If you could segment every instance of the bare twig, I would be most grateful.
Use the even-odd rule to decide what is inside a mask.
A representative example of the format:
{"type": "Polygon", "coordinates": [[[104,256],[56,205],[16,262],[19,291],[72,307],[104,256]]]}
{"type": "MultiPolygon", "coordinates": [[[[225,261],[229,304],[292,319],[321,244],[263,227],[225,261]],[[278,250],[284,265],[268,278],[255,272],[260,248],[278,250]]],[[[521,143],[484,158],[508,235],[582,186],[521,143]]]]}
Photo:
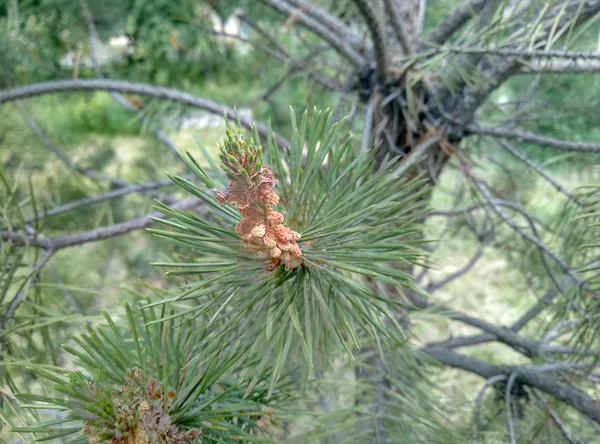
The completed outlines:
{"type": "Polygon", "coordinates": [[[579,285],[585,286],[585,282],[581,280],[575,271],[554,251],[540,239],[536,236],[528,232],[521,229],[512,219],[508,217],[500,207],[493,202],[493,199],[486,185],[474,178],[472,178],[476,186],[480,191],[495,213],[508,225],[515,231],[528,240],[543,252],[554,260],[568,277],[575,283],[579,285]]]}
{"type": "MultiPolygon", "coordinates": [[[[173,181],[170,179],[161,179],[161,180],[149,182],[142,184],[134,184],[118,188],[96,196],[87,197],[58,206],[52,208],[43,214],[44,217],[52,216],[93,204],[113,199],[134,193],[142,193],[162,187],[173,185],[173,181]]],[[[32,216],[25,219],[25,223],[31,223],[38,219],[34,216],[32,216]]],[[[188,179],[192,178],[192,175],[183,176],[188,179]]]]}
{"type": "Polygon", "coordinates": [[[351,31],[348,25],[323,9],[317,6],[314,1],[294,0],[287,0],[287,2],[292,4],[300,11],[307,14],[327,27],[339,36],[348,42],[354,47],[359,47],[362,42],[362,38],[351,31]]]}
{"type": "Polygon", "coordinates": [[[486,0],[467,0],[450,12],[447,17],[442,20],[431,32],[427,40],[432,43],[439,44],[443,43],[455,32],[482,9],[485,4],[486,0]]]}
{"type": "Polygon", "coordinates": [[[427,285],[426,289],[428,293],[432,293],[438,290],[454,280],[462,276],[470,271],[476,264],[483,255],[484,251],[484,245],[480,244],[477,251],[473,257],[463,266],[440,281],[427,285]]]}
{"type": "MultiPolygon", "coordinates": [[[[275,50],[252,39],[236,34],[231,34],[221,31],[217,31],[211,28],[194,25],[204,31],[219,36],[234,39],[247,43],[264,52],[274,58],[290,64],[295,68],[299,69],[307,73],[309,77],[318,83],[332,90],[337,91],[341,90],[341,85],[333,78],[328,77],[312,69],[309,59],[315,55],[313,54],[307,56],[304,61],[293,57],[286,51],[282,49],[275,50]]],[[[319,47],[318,52],[323,50],[319,47]]]]}
{"type": "Polygon", "coordinates": [[[540,145],[543,145],[558,149],[569,151],[590,152],[600,152],[600,143],[582,142],[577,142],[567,141],[546,136],[531,132],[521,130],[517,130],[503,127],[493,127],[470,124],[465,128],[469,133],[486,135],[511,139],[515,139],[540,145]]]}
{"type": "Polygon", "coordinates": [[[476,398],[473,416],[474,420],[473,426],[472,439],[473,444],[477,444],[478,432],[479,416],[481,408],[482,401],[485,393],[489,387],[500,382],[505,381],[507,377],[504,375],[498,375],[488,378],[480,390],[476,398]]]}
{"type": "Polygon", "coordinates": [[[591,74],[600,72],[600,61],[596,60],[577,59],[567,60],[568,61],[558,60],[550,60],[526,63],[523,63],[520,69],[520,73],[532,74],[547,73],[555,73],[559,74],[564,73],[580,73],[591,74]]]}
{"type": "Polygon", "coordinates": [[[35,265],[32,272],[22,285],[21,288],[17,294],[13,299],[7,310],[4,314],[0,322],[0,331],[3,331],[8,320],[12,318],[19,307],[24,301],[29,289],[33,283],[37,281],[42,270],[49,261],[55,252],[55,249],[46,249],[41,252],[38,262],[35,265]]]}
{"type": "MultiPolygon", "coordinates": [[[[364,63],[364,58],[348,43],[340,36],[336,34],[313,18],[305,14],[298,15],[298,22],[308,29],[313,32],[324,40],[342,56],[351,62],[356,67],[361,67],[364,63]]],[[[267,5],[280,12],[289,16],[296,13],[297,8],[283,0],[259,0],[267,5]]]]}
{"type": "Polygon", "coordinates": [[[600,60],[600,51],[576,51],[554,50],[521,49],[519,48],[497,48],[483,47],[461,46],[444,46],[437,49],[434,53],[441,53],[445,52],[454,53],[482,54],[502,56],[504,57],[533,58],[538,58],[542,59],[549,58],[590,60],[593,59],[600,60]]]}
{"type": "MultiPolygon", "coordinates": [[[[405,55],[409,55],[413,53],[409,43],[409,39],[402,25],[399,17],[397,11],[392,3],[392,0],[384,0],[385,10],[396,38],[402,49],[405,55]]],[[[423,6],[419,12],[425,11],[423,6]]]]}
{"type": "Polygon", "coordinates": [[[580,204],[577,198],[551,176],[540,166],[528,158],[524,153],[514,146],[506,141],[502,140],[498,140],[498,143],[508,151],[512,155],[523,162],[548,182],[560,193],[564,194],[570,201],[580,204]]]}
{"type": "Polygon", "coordinates": [[[61,277],[56,271],[52,265],[48,267],[52,274],[59,285],[67,301],[71,307],[73,313],[80,314],[84,314],[77,300],[73,294],[69,290],[69,289],[64,286],[64,282],[61,277]]]}
{"type": "Polygon", "coordinates": [[[19,111],[25,121],[38,138],[40,138],[45,146],[55,153],[62,163],[70,169],[77,171],[78,169],[71,160],[47,135],[40,127],[32,116],[27,111],[24,105],[19,101],[15,101],[15,106],[19,111]]]}
{"type": "Polygon", "coordinates": [[[397,168],[393,171],[392,175],[395,177],[400,177],[410,169],[419,163],[431,148],[435,146],[439,142],[440,138],[437,136],[431,136],[424,141],[420,143],[415,147],[411,151],[405,160],[403,160],[397,168]]]}
{"type": "Polygon", "coordinates": [[[512,393],[512,388],[517,377],[517,373],[513,372],[509,377],[505,390],[505,406],[509,436],[511,444],[516,444],[516,439],[513,420],[512,411],[511,399],[512,393]]]}
{"type": "MultiPolygon", "coordinates": [[[[147,84],[124,81],[97,79],[89,79],[87,80],[62,80],[36,83],[26,86],[0,91],[0,104],[18,100],[23,98],[68,91],[85,90],[100,90],[136,94],[159,98],[185,104],[189,106],[205,110],[221,116],[225,115],[234,121],[239,117],[240,123],[247,128],[252,128],[255,124],[259,134],[266,139],[269,131],[267,125],[253,122],[249,117],[237,116],[235,110],[218,103],[180,90],[147,84]]],[[[279,146],[285,148],[289,147],[289,141],[282,136],[275,133],[275,138],[279,146]]]]}
{"type": "Polygon", "coordinates": [[[559,427],[564,437],[572,444],[581,444],[581,441],[575,438],[569,431],[564,423],[560,418],[557,413],[553,410],[545,399],[539,394],[537,390],[532,390],[533,393],[536,400],[550,415],[555,424],[559,427]]]}
{"type": "MultiPolygon", "coordinates": [[[[126,234],[130,232],[148,227],[155,222],[150,217],[162,218],[166,217],[161,213],[157,212],[153,212],[148,215],[135,218],[111,225],[96,228],[91,230],[70,235],[66,235],[54,237],[32,236],[20,232],[8,231],[0,231],[0,239],[6,240],[19,245],[31,245],[49,251],[54,251],[73,246],[102,240],[126,234]]],[[[178,202],[170,207],[180,209],[190,209],[195,208],[201,205],[201,201],[195,197],[178,202]]]]}
{"type": "Polygon", "coordinates": [[[388,74],[387,68],[388,62],[384,34],[384,28],[375,14],[371,4],[366,0],[353,0],[370,31],[374,45],[376,62],[376,70],[378,75],[378,79],[381,83],[385,82],[388,74]]]}
{"type": "MultiPolygon", "coordinates": [[[[174,198],[153,192],[151,187],[146,190],[143,189],[144,185],[136,185],[119,178],[108,176],[92,168],[82,168],[75,164],[64,152],[61,148],[54,143],[46,133],[38,124],[34,118],[28,113],[23,105],[17,101],[16,105],[28,125],[31,129],[41,140],[45,146],[57,155],[57,156],[66,167],[80,174],[95,180],[105,181],[118,186],[123,190],[130,188],[132,192],[142,192],[144,191],[168,204],[174,203],[174,198]]],[[[64,210],[57,206],[57,213],[71,209],[67,203],[64,210]]],[[[114,196],[108,193],[107,198],[117,197],[120,194],[115,189],[114,196]]],[[[35,221],[35,216],[25,219],[25,223],[29,223],[35,221]]],[[[94,198],[88,198],[92,200],[88,203],[94,203],[94,198]]],[[[99,201],[104,200],[98,196],[99,201]]]]}
{"type": "Polygon", "coordinates": [[[452,367],[465,370],[487,379],[499,375],[509,376],[514,373],[519,382],[538,389],[571,406],[594,421],[600,424],[600,404],[590,396],[574,387],[530,366],[516,366],[496,365],[439,347],[425,347],[422,351],[442,363],[452,367]]]}

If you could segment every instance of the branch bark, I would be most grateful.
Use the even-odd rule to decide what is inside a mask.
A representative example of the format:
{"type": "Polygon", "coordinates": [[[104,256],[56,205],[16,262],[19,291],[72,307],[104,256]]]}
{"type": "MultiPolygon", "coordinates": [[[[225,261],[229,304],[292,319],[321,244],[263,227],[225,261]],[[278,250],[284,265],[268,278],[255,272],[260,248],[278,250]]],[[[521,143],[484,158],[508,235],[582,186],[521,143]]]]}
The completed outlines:
{"type": "Polygon", "coordinates": [[[374,10],[367,0],[353,0],[368,27],[374,44],[376,64],[376,69],[379,82],[383,83],[386,81],[388,74],[388,63],[385,38],[384,35],[384,28],[376,15],[374,10]]]}
{"type": "Polygon", "coordinates": [[[516,139],[521,141],[533,143],[567,151],[580,152],[600,152],[600,143],[572,141],[567,141],[527,131],[502,127],[492,127],[475,124],[470,124],[466,126],[467,133],[486,135],[511,139],[516,139]]]}
{"type": "Polygon", "coordinates": [[[558,379],[530,366],[516,366],[496,365],[448,350],[438,347],[427,347],[421,350],[445,365],[471,372],[487,379],[502,375],[508,377],[512,374],[516,374],[516,380],[531,387],[537,388],[559,400],[568,404],[597,423],[600,423],[600,404],[587,394],[558,379]]]}
{"type": "Polygon", "coordinates": [[[302,0],[287,0],[287,2],[292,4],[300,11],[307,14],[327,27],[339,36],[351,44],[355,48],[361,45],[362,41],[361,37],[350,31],[348,25],[323,9],[318,7],[313,1],[309,2],[302,0]]]}
{"type": "MultiPolygon", "coordinates": [[[[100,227],[87,231],[74,234],[52,237],[47,237],[39,235],[31,236],[21,232],[9,231],[5,230],[0,232],[0,239],[19,245],[29,245],[49,251],[56,251],[65,248],[98,241],[126,234],[133,231],[146,228],[155,222],[150,217],[161,218],[165,217],[161,212],[152,212],[152,213],[111,225],[100,227]]],[[[201,205],[201,201],[197,198],[191,198],[179,202],[171,206],[173,208],[187,210],[195,208],[201,205]]]]}
{"type": "MultiPolygon", "coordinates": [[[[354,67],[361,67],[364,63],[364,58],[350,45],[340,36],[336,34],[313,18],[301,13],[298,17],[298,22],[311,31],[323,39],[343,57],[350,61],[354,67]]],[[[260,0],[261,2],[282,13],[289,16],[297,13],[297,8],[283,0],[260,0]]]]}
{"type": "Polygon", "coordinates": [[[460,28],[471,18],[475,15],[482,9],[486,2],[486,0],[467,0],[451,11],[449,15],[436,25],[436,26],[429,35],[427,41],[436,44],[441,44],[450,38],[450,36],[460,28]]]}
{"type": "MultiPolygon", "coordinates": [[[[21,87],[0,91],[0,104],[6,103],[24,98],[59,92],[90,90],[99,90],[135,94],[169,100],[207,111],[221,116],[226,115],[229,119],[236,120],[236,114],[235,110],[221,104],[180,90],[147,84],[117,80],[90,79],[86,80],[62,80],[37,83],[21,87]]],[[[262,137],[267,138],[269,131],[267,125],[260,123],[256,123],[244,116],[239,116],[240,123],[245,127],[251,129],[255,123],[258,132],[262,137]]],[[[279,134],[273,133],[279,147],[287,148],[290,144],[288,140],[279,134]]]]}

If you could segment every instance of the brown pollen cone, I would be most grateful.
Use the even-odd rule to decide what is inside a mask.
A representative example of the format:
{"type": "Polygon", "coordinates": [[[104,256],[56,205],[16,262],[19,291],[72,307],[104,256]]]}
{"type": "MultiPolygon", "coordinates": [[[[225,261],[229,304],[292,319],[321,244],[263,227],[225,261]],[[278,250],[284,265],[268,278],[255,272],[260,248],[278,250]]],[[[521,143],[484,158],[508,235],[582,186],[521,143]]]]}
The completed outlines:
{"type": "Polygon", "coordinates": [[[215,192],[219,202],[237,205],[242,219],[236,226],[236,230],[243,242],[245,247],[259,257],[265,260],[264,271],[271,271],[283,264],[287,271],[299,267],[302,263],[302,252],[297,242],[300,238],[300,234],[283,225],[284,215],[272,209],[280,200],[273,188],[278,182],[268,166],[262,166],[260,160],[261,148],[256,146],[253,140],[246,141],[241,131],[227,129],[227,135],[220,148],[220,157],[230,182],[225,192],[215,192]]]}

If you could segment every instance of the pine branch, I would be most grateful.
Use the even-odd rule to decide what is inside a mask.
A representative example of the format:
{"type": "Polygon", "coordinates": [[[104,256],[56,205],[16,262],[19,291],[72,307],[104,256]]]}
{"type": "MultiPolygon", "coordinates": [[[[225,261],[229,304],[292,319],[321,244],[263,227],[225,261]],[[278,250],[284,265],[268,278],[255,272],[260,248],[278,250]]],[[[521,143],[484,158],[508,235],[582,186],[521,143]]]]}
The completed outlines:
{"type": "MultiPolygon", "coordinates": [[[[336,34],[313,18],[301,13],[298,17],[298,22],[306,28],[320,37],[324,40],[342,56],[352,63],[356,67],[361,67],[364,63],[364,58],[348,43],[340,36],[336,34]]],[[[290,16],[296,13],[297,9],[285,0],[260,0],[261,2],[282,13],[290,16]]]]}
{"type": "Polygon", "coordinates": [[[502,56],[505,57],[516,57],[522,59],[531,59],[535,58],[539,59],[554,58],[578,60],[600,60],[600,51],[579,51],[557,50],[541,50],[531,49],[509,48],[469,47],[471,46],[444,46],[426,54],[453,53],[478,54],[502,56]]]}
{"type": "Polygon", "coordinates": [[[474,411],[473,415],[474,421],[472,435],[472,440],[473,444],[477,444],[478,432],[479,416],[481,408],[481,404],[486,391],[489,387],[506,380],[506,375],[497,375],[487,379],[476,397],[474,411]]]}
{"type": "Polygon", "coordinates": [[[219,36],[234,39],[247,43],[264,52],[274,58],[290,64],[295,68],[299,69],[307,73],[310,78],[329,89],[336,91],[340,91],[342,87],[338,81],[333,78],[324,75],[312,69],[310,61],[309,61],[313,54],[306,57],[307,60],[296,59],[290,56],[288,52],[284,50],[278,44],[277,51],[252,39],[236,34],[231,34],[221,31],[217,31],[211,28],[194,25],[204,31],[219,36]]]}
{"type": "Polygon", "coordinates": [[[569,431],[564,423],[560,418],[557,413],[553,410],[547,401],[535,390],[533,390],[534,396],[543,409],[549,413],[551,418],[561,431],[564,437],[572,444],[582,444],[582,442],[573,436],[569,431]]]}
{"type": "MultiPolygon", "coordinates": [[[[92,196],[69,202],[63,205],[54,207],[45,212],[42,216],[47,217],[52,216],[83,207],[135,193],[144,193],[162,187],[173,185],[173,181],[169,178],[140,184],[133,184],[121,187],[96,196],[92,196]]],[[[33,216],[24,219],[26,225],[41,219],[33,216]]],[[[190,180],[192,175],[188,175],[183,177],[190,180]]]]}
{"type": "Polygon", "coordinates": [[[508,225],[515,231],[534,245],[541,251],[552,259],[574,283],[579,286],[588,287],[585,283],[571,267],[554,251],[540,239],[535,235],[523,230],[510,218],[502,210],[499,206],[494,203],[491,193],[485,184],[471,176],[476,186],[490,205],[494,212],[508,225]]]}
{"type": "Polygon", "coordinates": [[[385,42],[383,25],[376,16],[371,4],[366,0],[353,0],[370,31],[372,40],[374,44],[376,64],[376,69],[378,76],[379,82],[384,83],[386,80],[388,73],[388,65],[387,52],[385,42]]]}
{"type": "Polygon", "coordinates": [[[569,200],[580,205],[580,203],[576,197],[572,193],[567,190],[557,181],[540,166],[531,160],[520,150],[511,144],[503,140],[498,140],[498,143],[508,151],[512,155],[524,163],[533,170],[551,185],[560,193],[564,194],[569,200]]]}
{"type": "Polygon", "coordinates": [[[600,72],[600,62],[596,60],[575,60],[561,61],[552,61],[554,60],[525,63],[524,62],[520,68],[520,73],[529,74],[552,73],[559,74],[564,73],[568,74],[577,73],[592,74],[600,72]]]}
{"type": "MultiPolygon", "coordinates": [[[[0,91],[0,103],[6,103],[24,98],[60,92],[84,90],[99,90],[143,95],[173,101],[204,110],[221,116],[225,115],[230,119],[234,121],[239,118],[240,123],[246,128],[252,129],[255,124],[257,131],[262,137],[267,138],[269,134],[268,125],[253,122],[249,117],[237,116],[235,110],[221,104],[180,90],[147,84],[117,80],[88,79],[86,80],[62,80],[37,83],[21,87],[0,91]]],[[[289,147],[289,141],[280,135],[274,134],[280,149],[289,147]]]]}
{"type": "Polygon", "coordinates": [[[344,40],[348,42],[355,48],[360,47],[362,40],[360,36],[352,32],[347,24],[342,21],[335,16],[320,8],[312,1],[308,2],[304,0],[287,0],[287,2],[295,6],[300,11],[307,14],[319,22],[324,26],[328,28],[344,40]]]}
{"type": "MultiPolygon", "coordinates": [[[[468,125],[473,119],[476,110],[482,105],[492,92],[513,75],[519,73],[521,65],[517,57],[510,57],[499,55],[492,55],[482,58],[477,65],[477,69],[481,81],[474,84],[465,85],[460,93],[448,95],[449,91],[445,87],[436,93],[443,98],[443,102],[440,106],[442,115],[450,117],[451,123],[461,126],[468,125]],[[452,110],[451,114],[443,110],[452,110]]],[[[600,0],[569,0],[566,8],[558,7],[554,9],[552,14],[548,15],[542,23],[542,29],[546,30],[539,34],[536,42],[543,41],[551,30],[558,32],[565,26],[579,24],[592,17],[600,11],[600,0]],[[554,19],[557,14],[562,14],[558,22],[554,19]]],[[[460,78],[460,73],[454,74],[460,78]]],[[[486,2],[485,5],[494,5],[486,2]]]]}
{"type": "Polygon", "coordinates": [[[427,347],[420,350],[436,360],[446,365],[473,373],[487,379],[502,375],[508,377],[512,374],[516,374],[515,381],[538,389],[571,406],[597,423],[600,423],[600,404],[587,394],[560,380],[547,374],[532,366],[516,366],[496,365],[439,347],[427,347]]]}
{"type": "Polygon", "coordinates": [[[476,15],[484,6],[487,0],[467,0],[453,10],[439,23],[436,26],[429,35],[427,41],[436,44],[441,44],[450,38],[450,36],[466,23],[470,19],[476,15]]]}
{"type": "Polygon", "coordinates": [[[426,291],[429,293],[433,293],[456,279],[457,279],[469,272],[477,263],[482,256],[483,258],[484,248],[484,243],[480,243],[477,252],[471,258],[467,263],[454,272],[447,276],[439,282],[433,282],[426,286],[426,291]]]}
{"type": "MultiPolygon", "coordinates": [[[[409,39],[401,23],[400,17],[398,16],[397,12],[392,3],[392,0],[384,0],[385,10],[392,28],[397,40],[401,47],[405,55],[409,55],[413,52],[411,46],[410,48],[409,39]]],[[[423,4],[420,12],[424,10],[423,4]]]]}
{"type": "MultiPolygon", "coordinates": [[[[553,288],[547,291],[541,299],[532,307],[509,327],[510,330],[517,333],[523,328],[532,320],[536,318],[543,310],[550,306],[551,303],[558,293],[557,289],[553,288]]],[[[495,336],[488,333],[475,335],[458,337],[451,338],[443,341],[428,344],[433,347],[455,348],[478,345],[484,343],[496,340],[495,336]]]]}
{"type": "Polygon", "coordinates": [[[514,372],[509,375],[508,381],[505,388],[505,394],[504,398],[505,404],[505,410],[507,421],[508,431],[510,440],[510,444],[516,444],[516,438],[514,428],[514,424],[512,414],[512,407],[511,398],[513,385],[517,378],[518,374],[514,372]]]}
{"type": "Polygon", "coordinates": [[[269,32],[263,27],[259,24],[247,16],[242,14],[243,15],[238,15],[239,19],[246,23],[249,27],[255,31],[261,36],[279,53],[287,58],[291,58],[291,56],[287,50],[282,46],[276,36],[269,32]]]}
{"type": "Polygon", "coordinates": [[[534,143],[539,145],[543,145],[562,150],[577,152],[600,152],[600,143],[582,142],[567,141],[546,136],[531,132],[521,130],[502,127],[492,127],[475,124],[471,124],[466,127],[468,133],[486,135],[511,139],[516,139],[521,141],[534,143]]]}
{"type": "Polygon", "coordinates": [[[0,332],[3,332],[7,322],[12,318],[17,310],[24,300],[32,283],[36,282],[43,268],[46,266],[56,250],[53,248],[42,250],[38,261],[35,265],[33,271],[22,285],[20,290],[11,302],[7,310],[0,321],[0,332]]]}
{"type": "MultiPolygon", "coordinates": [[[[0,231],[0,239],[8,241],[17,245],[29,245],[49,251],[55,251],[69,247],[102,240],[126,234],[132,231],[143,229],[148,227],[154,223],[153,218],[165,218],[164,213],[153,212],[152,213],[107,226],[99,227],[91,230],[70,235],[66,235],[53,237],[47,237],[39,235],[30,235],[20,232],[10,231],[6,230],[0,231]]],[[[196,198],[190,198],[170,206],[175,209],[193,209],[203,204],[196,198]]]]}
{"type": "MultiPolygon", "coordinates": [[[[505,344],[528,357],[532,357],[545,353],[572,353],[576,351],[573,347],[551,346],[546,346],[540,342],[518,335],[516,331],[499,326],[440,304],[430,302],[420,295],[413,291],[407,291],[406,295],[411,302],[418,308],[423,309],[431,309],[448,318],[479,329],[485,332],[496,340],[505,344]]],[[[428,347],[436,347],[452,348],[467,345],[475,345],[473,344],[458,344],[452,339],[441,342],[428,344],[428,347]]],[[[470,336],[467,340],[473,340],[470,336]]]]}

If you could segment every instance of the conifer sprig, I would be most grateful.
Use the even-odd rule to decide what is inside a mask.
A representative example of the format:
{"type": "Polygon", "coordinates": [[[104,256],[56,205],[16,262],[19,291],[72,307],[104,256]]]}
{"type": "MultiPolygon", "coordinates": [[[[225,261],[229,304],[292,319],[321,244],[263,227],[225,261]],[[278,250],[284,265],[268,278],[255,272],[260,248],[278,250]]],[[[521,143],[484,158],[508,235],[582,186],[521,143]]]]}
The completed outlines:
{"type": "Polygon", "coordinates": [[[222,347],[220,352],[206,352],[196,346],[203,335],[202,325],[189,319],[178,327],[171,321],[157,321],[161,315],[150,308],[141,313],[126,307],[127,328],[118,327],[110,316],[105,314],[107,325],[99,328],[88,327],[88,333],[74,339],[76,347],[64,346],[65,350],[74,356],[78,371],[53,372],[42,366],[33,366],[29,369],[54,383],[56,397],[22,393],[15,395],[27,408],[41,410],[59,410],[59,418],[27,426],[14,428],[14,432],[32,434],[39,442],[69,436],[72,442],[109,442],[114,444],[210,442],[269,441],[272,431],[279,428],[277,412],[297,399],[283,384],[267,398],[270,368],[250,387],[242,375],[257,362],[254,358],[242,359],[236,346],[222,347]]]}
{"type": "MultiPolygon", "coordinates": [[[[305,113],[298,127],[292,112],[293,135],[290,150],[283,151],[278,148],[274,138],[270,137],[264,151],[254,143],[259,136],[249,139],[240,130],[230,130],[222,146],[220,157],[230,186],[213,196],[210,190],[218,187],[189,153],[182,158],[205,187],[176,176],[171,177],[182,188],[204,200],[209,215],[204,217],[158,204],[158,209],[169,217],[160,221],[167,229],[151,229],[158,236],[190,247],[187,261],[155,264],[168,269],[168,274],[196,276],[199,280],[188,283],[179,296],[155,303],[179,302],[189,304],[173,316],[189,314],[208,316],[216,321],[208,342],[213,343],[235,337],[246,342],[249,350],[267,352],[263,363],[272,362],[274,366],[272,389],[288,358],[301,354],[308,364],[308,376],[313,370],[315,353],[326,355],[339,347],[351,355],[364,341],[385,337],[400,338],[399,329],[388,328],[395,323],[394,308],[406,302],[386,295],[389,288],[413,287],[412,277],[401,268],[420,261],[421,253],[416,218],[423,208],[423,183],[395,178],[389,173],[389,160],[375,170],[372,153],[358,153],[350,137],[342,135],[340,123],[332,124],[331,112],[315,110],[310,116],[305,113]],[[268,236],[273,226],[268,217],[275,214],[282,230],[290,230],[289,243],[297,244],[299,252],[280,247],[281,238],[268,236]],[[263,256],[267,261],[266,273],[256,253],[268,245],[269,249],[263,256]],[[251,223],[246,224],[245,204],[256,210],[251,223]],[[288,251],[299,261],[291,262],[283,254],[288,251]],[[280,213],[271,210],[276,203],[280,213]]],[[[260,374],[260,365],[254,375],[260,374]]]]}

